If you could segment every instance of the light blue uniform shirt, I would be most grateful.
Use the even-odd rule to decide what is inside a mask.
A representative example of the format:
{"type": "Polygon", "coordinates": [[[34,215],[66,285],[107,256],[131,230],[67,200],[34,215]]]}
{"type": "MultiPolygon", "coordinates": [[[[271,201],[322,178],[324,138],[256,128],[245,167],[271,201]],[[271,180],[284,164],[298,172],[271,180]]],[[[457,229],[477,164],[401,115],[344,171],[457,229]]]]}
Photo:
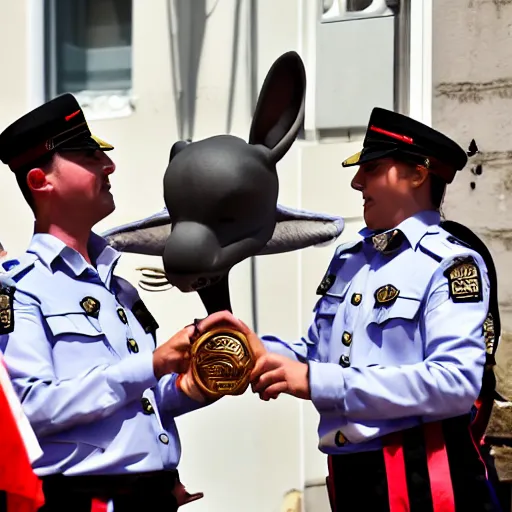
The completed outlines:
{"type": "Polygon", "coordinates": [[[201,407],[176,388],[176,374],[166,375],[158,382],[154,375],[152,359],[156,341],[149,329],[145,330],[131,309],[141,300],[136,289],[125,280],[113,274],[120,255],[96,234],[90,235],[89,250],[94,266],[89,265],[80,254],[50,234],[36,234],[20,262],[7,273],[15,282],[17,289],[14,296],[14,332],[0,337],[0,347],[17,393],[44,452],[44,456],[35,463],[35,472],[41,476],[57,473],[71,475],[132,473],[176,468],[180,459],[181,449],[174,417],[201,407]],[[100,304],[96,315],[90,313],[90,304],[100,304]],[[88,297],[93,298],[84,309],[81,304],[88,297]]]}
{"type": "MultiPolygon", "coordinates": [[[[440,215],[433,211],[425,211],[407,219],[396,228],[403,234],[403,241],[393,253],[385,254],[375,248],[370,231],[366,228],[361,232],[362,240],[339,247],[330,263],[323,286],[329,290],[317,301],[307,337],[295,343],[287,343],[274,336],[262,337],[267,349],[302,361],[309,360],[309,376],[312,402],[319,413],[319,449],[331,455],[381,448],[381,436],[427,422],[470,413],[472,406],[480,391],[485,360],[485,343],[483,329],[489,306],[489,283],[486,266],[481,256],[458,241],[439,226],[440,215]],[[480,273],[480,297],[461,302],[449,294],[449,280],[445,272],[460,258],[473,258],[480,273]],[[399,294],[387,304],[381,304],[377,297],[393,296],[394,288],[399,294]]],[[[476,282],[467,275],[462,275],[462,281],[453,285],[461,293],[476,282]]]]}

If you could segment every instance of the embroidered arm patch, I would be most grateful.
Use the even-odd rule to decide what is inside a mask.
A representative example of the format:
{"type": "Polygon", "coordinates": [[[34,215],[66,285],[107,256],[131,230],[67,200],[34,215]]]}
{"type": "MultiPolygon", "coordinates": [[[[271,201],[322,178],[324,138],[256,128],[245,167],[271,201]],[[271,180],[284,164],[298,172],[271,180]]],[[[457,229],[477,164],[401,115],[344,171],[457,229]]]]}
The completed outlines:
{"type": "Polygon", "coordinates": [[[14,330],[14,319],[13,298],[15,290],[14,286],[0,285],[0,335],[9,334],[14,330]]]}
{"type": "Polygon", "coordinates": [[[482,286],[480,270],[472,258],[459,259],[450,267],[444,273],[448,280],[449,286],[449,294],[453,302],[458,303],[478,302],[482,301],[482,286]]]}
{"type": "Polygon", "coordinates": [[[486,352],[490,355],[494,354],[495,335],[494,322],[493,317],[491,313],[489,313],[483,325],[483,332],[485,340],[486,346],[486,352]]]}

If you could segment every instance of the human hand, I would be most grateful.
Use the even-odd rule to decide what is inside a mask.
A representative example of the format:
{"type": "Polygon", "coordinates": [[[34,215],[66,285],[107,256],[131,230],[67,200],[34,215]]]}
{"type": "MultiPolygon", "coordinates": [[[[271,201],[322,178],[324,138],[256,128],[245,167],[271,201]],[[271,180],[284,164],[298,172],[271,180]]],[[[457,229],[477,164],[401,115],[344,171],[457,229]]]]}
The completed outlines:
{"type": "MultiPolygon", "coordinates": [[[[220,316],[213,318],[214,321],[218,321],[224,323],[224,325],[229,326],[241,332],[246,337],[256,360],[268,352],[262,342],[256,333],[249,328],[243,321],[235,317],[228,311],[224,311],[222,312],[214,314],[220,316]]],[[[208,319],[215,317],[212,314],[208,319]]]]}
{"type": "MultiPolygon", "coordinates": [[[[204,333],[214,328],[225,327],[238,330],[246,337],[250,347],[256,359],[265,352],[265,348],[255,333],[254,333],[242,322],[237,319],[228,311],[222,311],[210,315],[204,319],[195,323],[195,329],[194,340],[199,337],[204,333]]],[[[212,399],[204,395],[196,383],[192,371],[192,365],[190,365],[188,371],[178,377],[177,385],[186,395],[195,400],[201,402],[212,399]]],[[[245,388],[241,392],[245,392],[245,388]]]]}
{"type": "MultiPolygon", "coordinates": [[[[204,333],[215,327],[233,327],[231,321],[232,315],[227,311],[223,311],[212,314],[201,320],[196,320],[194,324],[187,326],[187,329],[192,329],[192,333],[191,344],[204,333]]],[[[189,365],[186,371],[182,372],[178,377],[176,384],[177,387],[190,398],[198,402],[204,403],[209,399],[201,392],[194,379],[191,365],[189,365]]]]}
{"type": "Polygon", "coordinates": [[[187,371],[190,365],[190,353],[192,337],[194,334],[194,326],[187,326],[179,331],[167,341],[155,349],[153,353],[153,365],[155,377],[159,379],[164,375],[171,373],[182,373],[187,371]]]}
{"type": "Polygon", "coordinates": [[[254,393],[259,393],[261,399],[267,401],[271,399],[276,399],[282,392],[303,399],[311,399],[308,375],[308,365],[278,354],[268,353],[259,358],[251,374],[251,385],[254,393]]]}

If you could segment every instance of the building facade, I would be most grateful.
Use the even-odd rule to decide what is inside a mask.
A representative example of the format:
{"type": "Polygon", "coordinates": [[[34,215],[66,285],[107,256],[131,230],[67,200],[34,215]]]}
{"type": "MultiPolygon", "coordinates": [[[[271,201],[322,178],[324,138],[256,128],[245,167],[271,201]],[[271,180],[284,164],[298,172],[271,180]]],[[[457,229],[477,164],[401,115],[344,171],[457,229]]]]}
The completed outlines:
{"type": "Polygon", "coordinates": [[[510,123],[512,108],[512,48],[510,44],[511,31],[512,3],[506,0],[435,0],[433,10],[432,81],[432,124],[440,129],[449,131],[463,146],[475,138],[479,151],[449,189],[444,208],[446,216],[464,223],[476,232],[489,247],[497,268],[502,337],[497,352],[497,390],[501,396],[500,403],[495,406],[488,433],[493,439],[493,453],[500,478],[509,485],[512,480],[512,451],[510,440],[512,436],[512,297],[510,263],[512,214],[510,193],[512,172],[512,127],[510,123]]]}
{"type": "MultiPolygon", "coordinates": [[[[506,329],[510,324],[506,264],[509,234],[507,186],[509,73],[505,50],[512,7],[509,1],[451,0],[93,0],[0,0],[0,129],[31,108],[62,92],[75,92],[95,133],[113,144],[117,169],[111,180],[117,209],[97,227],[97,232],[150,215],[164,207],[162,181],[172,144],[179,139],[198,139],[227,132],[246,139],[259,88],[274,59],[288,50],[297,50],[306,64],[308,83],[304,131],[278,167],[281,205],[343,215],[347,225],[339,241],[351,240],[362,226],[362,198],[349,187],[354,170],[341,168],[341,160],[359,150],[370,111],[375,105],[395,109],[448,132],[464,147],[474,137],[482,151],[471,164],[481,163],[484,173],[464,171],[447,194],[446,214],[485,235],[498,261],[506,329]],[[503,52],[495,54],[495,42],[503,52]]],[[[248,391],[243,397],[225,398],[209,408],[178,418],[183,450],[180,472],[190,490],[204,490],[205,498],[189,506],[191,511],[255,512],[300,510],[320,512],[328,509],[325,487],[326,459],[317,449],[317,414],[310,404],[285,396],[266,404],[248,391]]],[[[316,290],[335,247],[312,248],[296,253],[260,257],[240,264],[232,271],[231,286],[234,313],[264,333],[273,333],[292,339],[302,336],[310,321],[316,290]]],[[[2,166],[1,242],[11,256],[24,251],[32,233],[32,216],[8,168],[2,166]]],[[[197,295],[172,290],[154,294],[140,289],[141,296],[160,323],[159,341],[165,341],[179,328],[205,313],[197,295]]],[[[159,259],[126,253],[116,271],[135,284],[141,277],[138,266],[161,266],[159,259]]]]}

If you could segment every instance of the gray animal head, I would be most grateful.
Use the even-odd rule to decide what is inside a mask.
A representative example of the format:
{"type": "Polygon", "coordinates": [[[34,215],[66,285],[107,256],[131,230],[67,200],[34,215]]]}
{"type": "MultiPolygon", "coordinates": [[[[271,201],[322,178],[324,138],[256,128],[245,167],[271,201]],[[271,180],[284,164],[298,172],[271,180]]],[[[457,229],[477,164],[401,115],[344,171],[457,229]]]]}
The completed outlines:
{"type": "Polygon", "coordinates": [[[220,135],[189,144],[180,141],[173,146],[164,179],[164,200],[173,223],[173,229],[166,242],[163,254],[164,269],[169,281],[183,291],[197,290],[222,278],[235,264],[258,253],[272,236],[276,222],[276,207],[278,195],[278,180],[276,165],[291,147],[303,122],[306,81],[304,66],[298,54],[291,51],[281,56],[272,66],[262,87],[251,126],[248,142],[232,135],[220,135]]]}
{"type": "Polygon", "coordinates": [[[288,52],[278,58],[269,71],[262,87],[251,125],[248,142],[232,135],[220,135],[190,143],[181,140],[173,145],[163,183],[166,209],[161,213],[138,222],[116,228],[104,234],[113,246],[123,251],[158,255],[162,257],[165,279],[183,292],[198,291],[209,312],[222,308],[230,309],[226,277],[233,266],[251,256],[297,249],[336,238],[344,228],[341,219],[286,209],[277,205],[279,187],[276,166],[293,144],[304,121],[306,82],[304,64],[296,52],[288,52]]]}

